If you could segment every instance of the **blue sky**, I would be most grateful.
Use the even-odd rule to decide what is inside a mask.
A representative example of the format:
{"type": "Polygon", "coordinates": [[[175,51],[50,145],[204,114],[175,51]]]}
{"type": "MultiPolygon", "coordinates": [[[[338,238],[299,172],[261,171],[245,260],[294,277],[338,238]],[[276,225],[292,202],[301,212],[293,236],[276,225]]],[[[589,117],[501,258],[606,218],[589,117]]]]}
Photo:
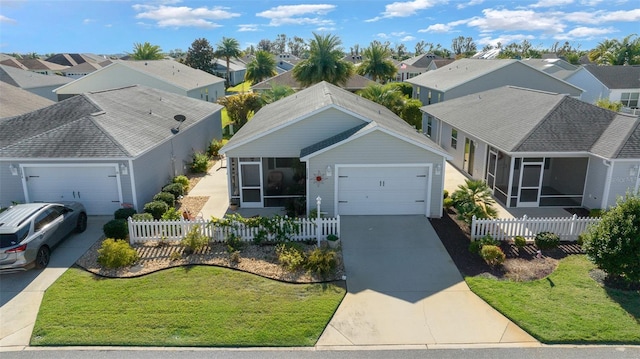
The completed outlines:
{"type": "Polygon", "coordinates": [[[410,52],[421,39],[450,49],[452,39],[459,36],[472,37],[480,49],[487,44],[519,42],[526,39],[536,47],[547,48],[557,41],[561,43],[567,41],[583,50],[591,49],[604,39],[621,38],[634,33],[640,34],[640,0],[521,0],[507,1],[485,0],[460,0],[366,1],[344,0],[316,1],[220,0],[109,0],[0,0],[0,53],[41,53],[74,52],[104,54],[131,52],[134,43],[147,41],[167,51],[175,49],[186,51],[195,39],[205,38],[215,45],[223,36],[236,38],[243,49],[264,39],[274,40],[280,33],[310,39],[313,32],[338,35],[346,52],[356,43],[363,49],[373,40],[388,41],[393,45],[403,43],[410,52]]]}

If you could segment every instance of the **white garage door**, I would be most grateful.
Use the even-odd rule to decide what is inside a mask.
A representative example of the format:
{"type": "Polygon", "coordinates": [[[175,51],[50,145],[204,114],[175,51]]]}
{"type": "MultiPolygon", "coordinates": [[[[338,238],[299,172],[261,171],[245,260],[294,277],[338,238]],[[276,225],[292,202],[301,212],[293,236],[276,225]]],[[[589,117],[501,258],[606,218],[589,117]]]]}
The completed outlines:
{"type": "Polygon", "coordinates": [[[428,167],[420,167],[347,167],[339,169],[338,178],[338,214],[343,215],[380,215],[427,214],[428,175],[428,167]]]}
{"type": "Polygon", "coordinates": [[[29,202],[77,201],[83,204],[90,215],[111,215],[119,208],[122,200],[118,186],[118,180],[115,166],[89,166],[51,167],[29,166],[24,168],[25,178],[28,197],[29,202]]]}

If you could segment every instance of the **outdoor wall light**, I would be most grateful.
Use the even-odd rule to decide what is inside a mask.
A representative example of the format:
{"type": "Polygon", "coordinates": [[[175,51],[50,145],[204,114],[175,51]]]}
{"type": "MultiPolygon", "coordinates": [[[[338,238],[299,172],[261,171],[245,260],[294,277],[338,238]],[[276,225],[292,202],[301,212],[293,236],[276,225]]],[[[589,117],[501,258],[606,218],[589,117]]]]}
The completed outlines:
{"type": "Polygon", "coordinates": [[[637,165],[632,165],[629,170],[629,176],[634,177],[638,175],[639,166],[637,165]]]}
{"type": "Polygon", "coordinates": [[[121,163],[120,166],[120,174],[123,175],[128,175],[128,169],[125,165],[121,163]]]}
{"type": "Polygon", "coordinates": [[[330,165],[329,164],[326,168],[326,175],[327,177],[331,177],[332,175],[332,169],[330,165]]]}
{"type": "Polygon", "coordinates": [[[11,175],[16,176],[18,175],[18,169],[15,165],[11,164],[9,167],[11,174],[11,175]]]}
{"type": "Polygon", "coordinates": [[[435,169],[435,175],[441,175],[442,167],[442,165],[440,164],[436,164],[435,169]]]}

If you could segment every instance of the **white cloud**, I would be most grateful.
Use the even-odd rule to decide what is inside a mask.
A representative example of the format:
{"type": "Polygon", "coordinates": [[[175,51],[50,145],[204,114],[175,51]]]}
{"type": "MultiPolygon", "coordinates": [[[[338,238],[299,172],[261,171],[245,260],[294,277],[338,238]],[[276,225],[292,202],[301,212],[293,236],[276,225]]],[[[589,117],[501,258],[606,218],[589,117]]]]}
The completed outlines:
{"type": "Polygon", "coordinates": [[[535,40],[536,36],[530,35],[521,34],[507,35],[504,34],[499,36],[494,37],[488,36],[483,37],[477,40],[477,44],[484,46],[484,45],[488,45],[497,46],[498,41],[500,44],[505,45],[512,43],[520,43],[524,40],[535,40]]]}
{"type": "Polygon", "coordinates": [[[467,22],[467,26],[479,28],[482,32],[505,31],[541,31],[545,33],[556,33],[563,32],[566,25],[559,20],[556,16],[549,14],[543,14],[530,10],[485,9],[483,12],[484,17],[477,17],[473,18],[467,22]]]}
{"type": "Polygon", "coordinates": [[[410,42],[416,40],[416,37],[409,35],[407,36],[406,36],[400,39],[401,42],[410,42]]]}
{"type": "Polygon", "coordinates": [[[423,32],[430,33],[447,33],[451,31],[452,27],[446,24],[433,24],[435,25],[431,25],[425,29],[421,29],[417,31],[420,33],[425,33],[423,32]]]}
{"type": "Polygon", "coordinates": [[[9,18],[3,15],[0,15],[0,23],[15,24],[17,24],[17,21],[14,19],[9,18]]]}
{"type": "Polygon", "coordinates": [[[384,33],[379,33],[375,35],[377,37],[383,39],[389,39],[390,37],[390,36],[384,33]]]}
{"type": "Polygon", "coordinates": [[[83,20],[83,24],[86,24],[84,25],[89,24],[94,22],[97,20],[88,18],[83,20]]]}
{"type": "Polygon", "coordinates": [[[381,15],[371,19],[365,20],[368,22],[372,22],[377,21],[384,18],[407,17],[415,15],[418,11],[426,9],[434,6],[440,3],[446,2],[446,0],[413,0],[415,1],[400,2],[396,2],[389,4],[385,5],[385,11],[381,13],[381,15]]]}
{"type": "Polygon", "coordinates": [[[604,1],[605,0],[582,0],[581,3],[582,5],[589,6],[595,6],[604,1]]]}
{"type": "Polygon", "coordinates": [[[472,0],[467,3],[462,3],[457,5],[456,8],[458,9],[462,9],[471,6],[473,6],[481,4],[485,1],[483,0],[472,0]]]}
{"type": "Polygon", "coordinates": [[[603,11],[603,10],[592,12],[578,12],[568,13],[563,15],[564,19],[571,22],[582,24],[590,24],[595,25],[610,22],[636,22],[640,21],[640,9],[633,9],[635,10],[623,11],[603,11]]]}
{"type": "Polygon", "coordinates": [[[575,1],[573,0],[541,0],[536,3],[531,5],[530,6],[534,8],[551,7],[555,7],[567,5],[571,4],[575,1]]]}
{"type": "Polygon", "coordinates": [[[114,25],[111,24],[106,24],[105,27],[110,28],[114,25]]]}
{"type": "Polygon", "coordinates": [[[262,17],[270,19],[269,26],[294,25],[308,25],[331,26],[335,23],[331,20],[322,18],[322,17],[335,9],[337,5],[325,4],[304,4],[300,5],[288,5],[278,6],[256,14],[256,16],[262,17]],[[314,15],[309,18],[303,15],[314,15]]]}
{"type": "Polygon", "coordinates": [[[561,34],[554,36],[555,39],[560,40],[566,40],[587,39],[600,38],[604,35],[616,32],[616,30],[612,28],[596,28],[582,27],[578,27],[565,34],[561,34]]]}
{"type": "Polygon", "coordinates": [[[404,31],[400,31],[402,32],[391,32],[391,35],[395,37],[401,37],[407,35],[408,33],[404,31]]]}
{"type": "Polygon", "coordinates": [[[213,28],[222,26],[214,22],[216,20],[222,20],[240,16],[240,14],[227,11],[227,8],[221,7],[214,7],[210,8],[204,7],[194,8],[183,6],[178,7],[174,6],[134,4],[133,9],[138,12],[135,18],[154,20],[159,27],[190,27],[213,28]]]}
{"type": "Polygon", "coordinates": [[[259,25],[253,24],[240,24],[242,25],[238,25],[238,31],[241,32],[250,32],[259,31],[258,26],[259,25]]]}

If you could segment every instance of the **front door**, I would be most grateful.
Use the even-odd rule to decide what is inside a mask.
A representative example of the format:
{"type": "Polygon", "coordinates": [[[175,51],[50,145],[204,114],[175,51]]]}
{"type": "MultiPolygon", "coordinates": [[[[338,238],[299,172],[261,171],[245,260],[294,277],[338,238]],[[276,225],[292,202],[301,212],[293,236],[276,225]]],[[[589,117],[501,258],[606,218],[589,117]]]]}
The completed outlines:
{"type": "Polygon", "coordinates": [[[518,194],[518,200],[517,207],[538,207],[541,189],[543,169],[544,163],[540,162],[522,162],[521,169],[520,184],[518,194]]]}
{"type": "Polygon", "coordinates": [[[494,190],[495,186],[495,180],[497,168],[497,152],[490,150],[488,154],[486,180],[487,185],[493,190],[494,190]]]}
{"type": "Polygon", "coordinates": [[[465,142],[464,153],[463,166],[463,170],[469,174],[469,175],[473,176],[473,172],[475,152],[475,142],[466,137],[465,142]]]}
{"type": "Polygon", "coordinates": [[[239,178],[240,184],[240,205],[244,208],[263,208],[262,195],[262,166],[261,162],[240,162],[240,174],[239,178]]]}

